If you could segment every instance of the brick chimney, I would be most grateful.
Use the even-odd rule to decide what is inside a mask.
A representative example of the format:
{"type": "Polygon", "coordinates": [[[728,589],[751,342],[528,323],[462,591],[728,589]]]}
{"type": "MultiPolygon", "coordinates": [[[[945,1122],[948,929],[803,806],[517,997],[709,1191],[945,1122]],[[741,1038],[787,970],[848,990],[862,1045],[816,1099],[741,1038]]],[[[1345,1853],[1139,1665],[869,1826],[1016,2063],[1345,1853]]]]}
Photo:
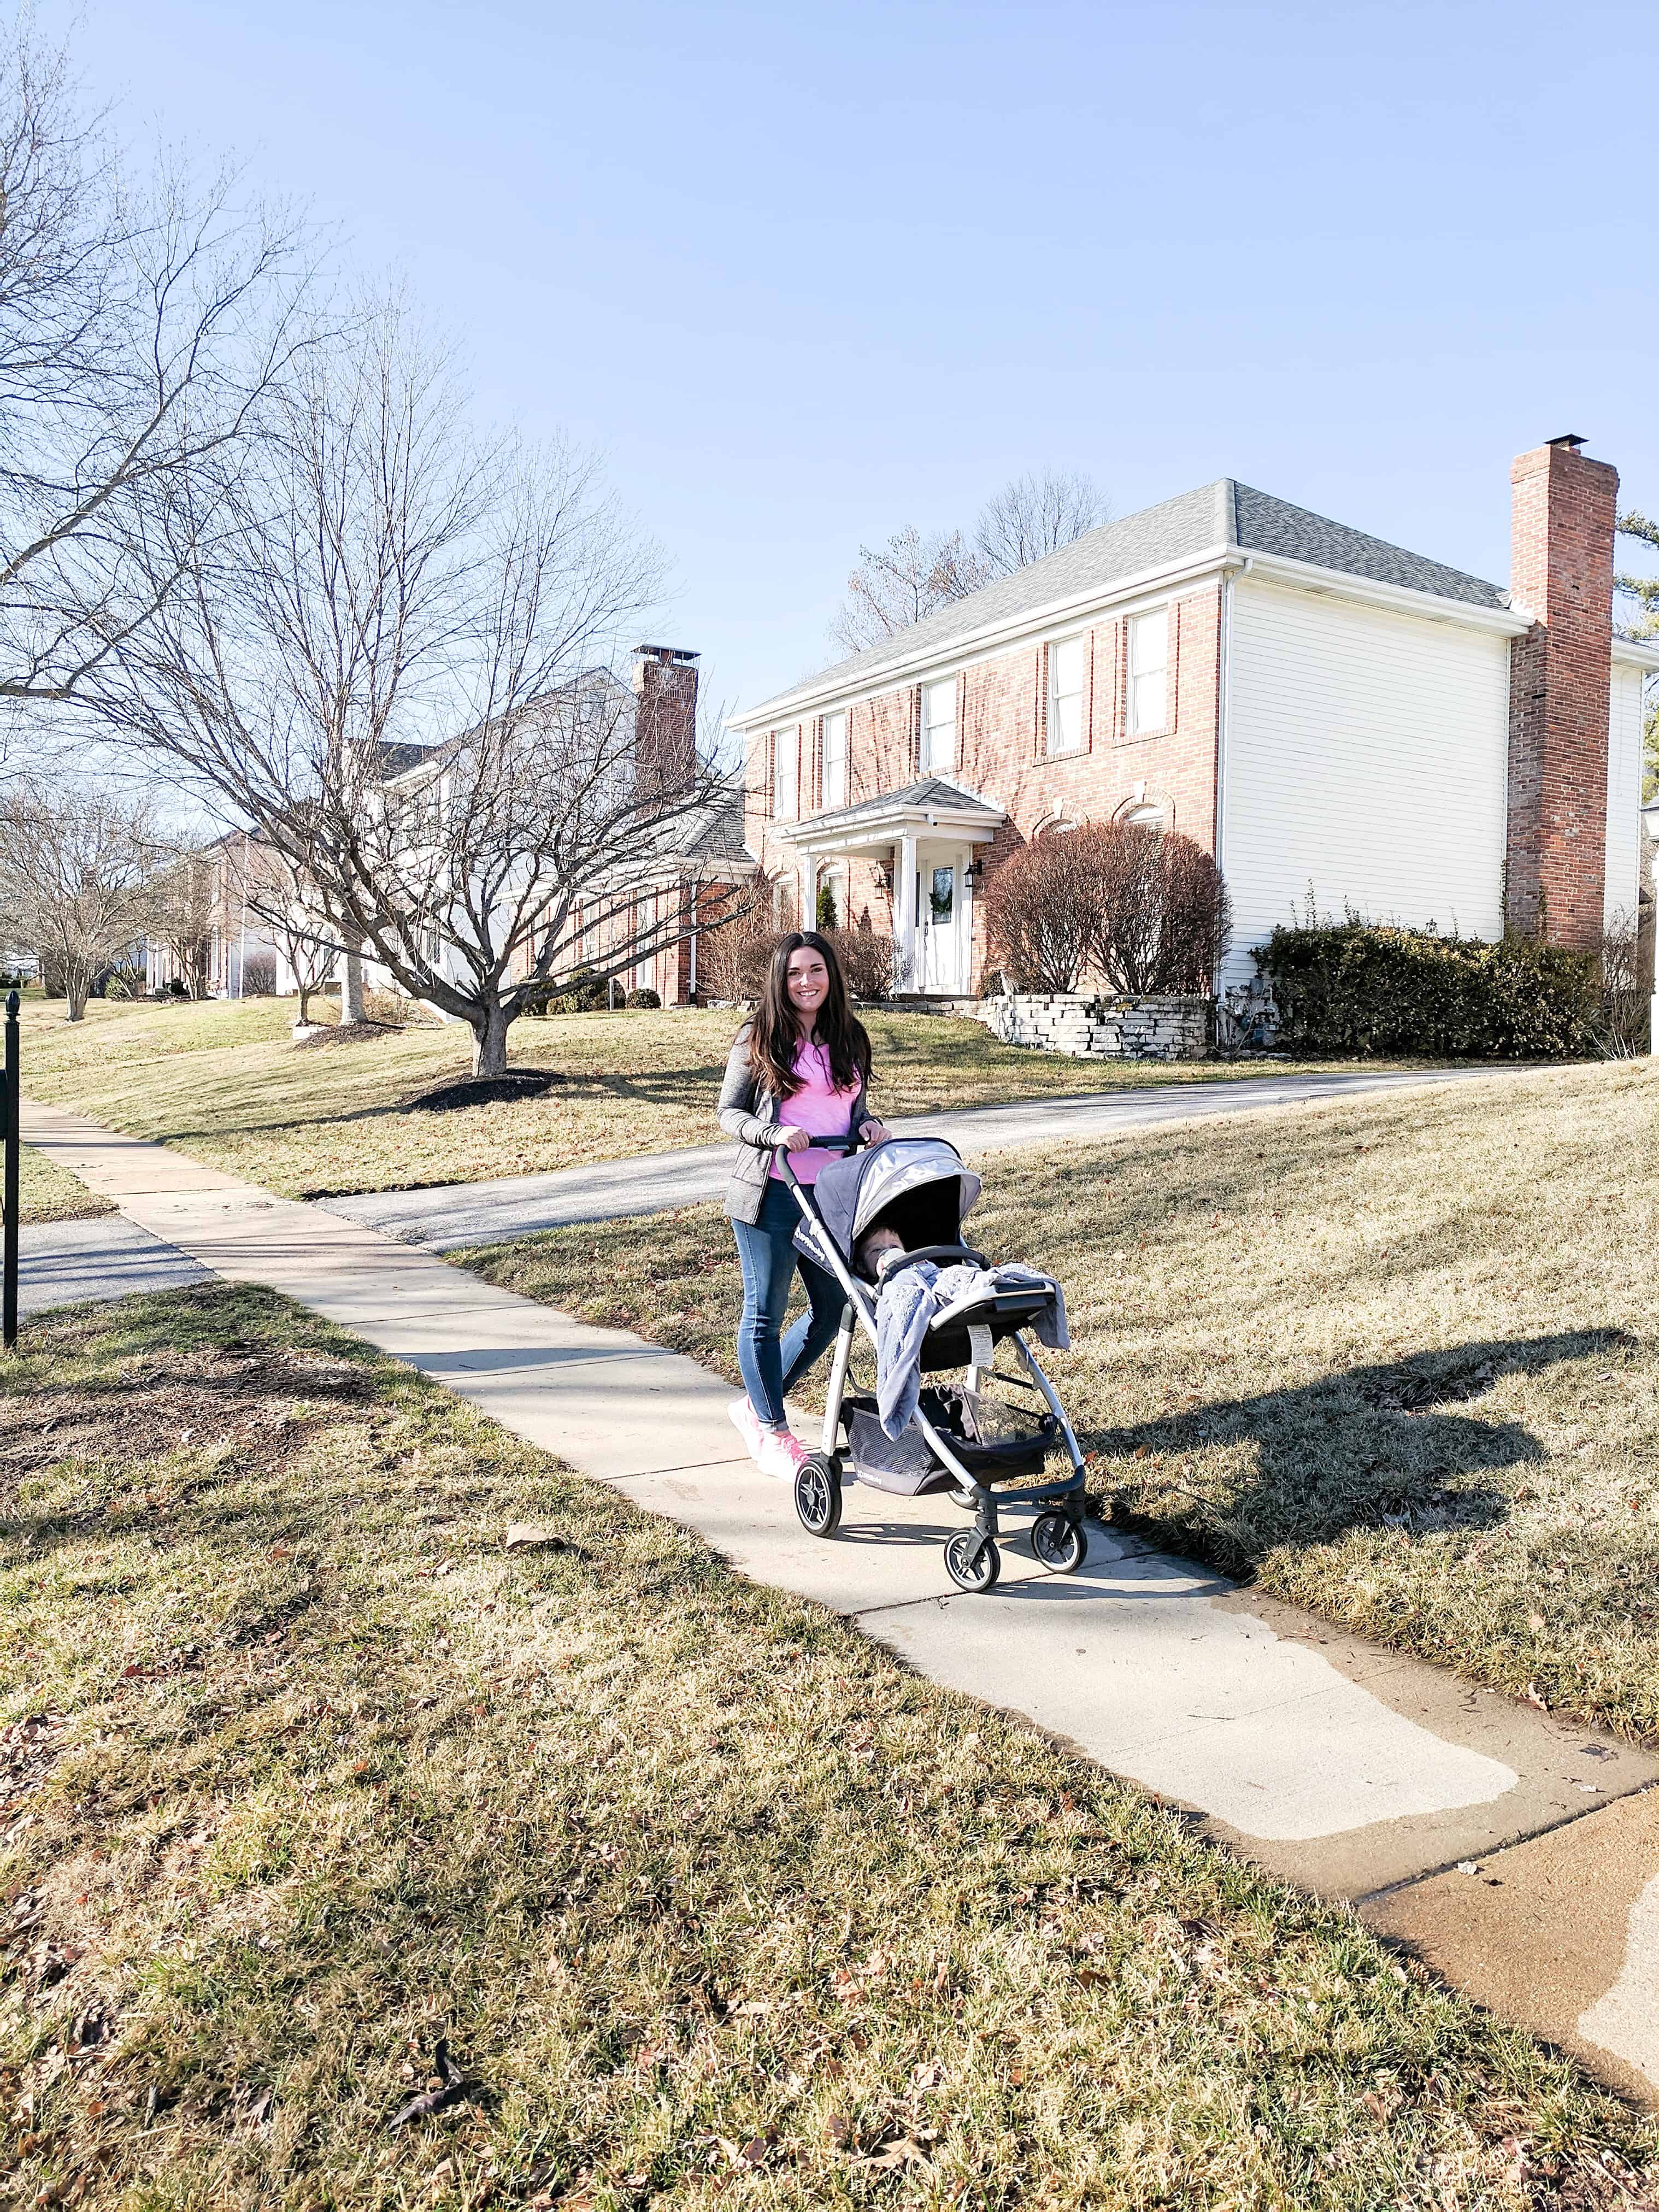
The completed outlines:
{"type": "Polygon", "coordinates": [[[1603,928],[1613,591],[1617,471],[1582,453],[1583,438],[1563,436],[1517,458],[1512,465],[1511,605],[1534,619],[1531,629],[1511,644],[1506,896],[1509,927],[1565,945],[1589,946],[1599,941],[1603,928]]]}
{"type": "Polygon", "coordinates": [[[637,787],[664,793],[684,791],[696,776],[696,710],[698,685],[697,653],[683,648],[644,645],[635,647],[632,684],[637,700],[635,726],[635,777],[637,787]]]}

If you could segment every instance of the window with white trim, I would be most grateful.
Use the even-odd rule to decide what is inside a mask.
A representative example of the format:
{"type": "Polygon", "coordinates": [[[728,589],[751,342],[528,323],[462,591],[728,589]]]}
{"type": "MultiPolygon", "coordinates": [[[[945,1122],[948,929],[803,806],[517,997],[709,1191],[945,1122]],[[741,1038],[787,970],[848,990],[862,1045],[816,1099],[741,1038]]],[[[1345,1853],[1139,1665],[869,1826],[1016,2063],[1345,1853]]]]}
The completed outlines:
{"type": "Polygon", "coordinates": [[[1160,732],[1167,728],[1167,676],[1169,615],[1167,607],[1131,617],[1128,625],[1128,734],[1134,735],[1160,732]]]}
{"type": "Polygon", "coordinates": [[[797,818],[799,812],[799,733],[798,726],[774,732],[773,818],[785,821],[797,818]]]}
{"type": "Polygon", "coordinates": [[[829,714],[823,717],[822,740],[821,806],[827,811],[846,805],[848,794],[848,715],[845,710],[829,714]]]}
{"type": "Polygon", "coordinates": [[[957,682],[954,678],[923,685],[921,697],[921,767],[922,773],[948,772],[955,767],[957,682]]]}
{"type": "Polygon", "coordinates": [[[1048,652],[1049,696],[1048,708],[1047,750],[1050,758],[1079,752],[1085,744],[1085,639],[1079,637],[1051,643],[1048,652]]]}

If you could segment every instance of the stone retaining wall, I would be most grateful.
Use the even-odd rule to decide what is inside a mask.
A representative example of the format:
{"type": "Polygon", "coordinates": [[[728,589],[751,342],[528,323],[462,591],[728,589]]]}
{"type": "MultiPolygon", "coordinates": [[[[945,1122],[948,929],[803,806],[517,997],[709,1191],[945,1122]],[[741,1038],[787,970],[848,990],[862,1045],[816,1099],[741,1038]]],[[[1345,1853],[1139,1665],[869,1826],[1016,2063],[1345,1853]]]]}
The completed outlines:
{"type": "Polygon", "coordinates": [[[1174,1060],[1204,1057],[1210,1041],[1211,1003],[1207,999],[1187,997],[1116,997],[1079,994],[1016,994],[988,998],[967,1009],[1005,1042],[1083,1057],[1174,1060]]]}

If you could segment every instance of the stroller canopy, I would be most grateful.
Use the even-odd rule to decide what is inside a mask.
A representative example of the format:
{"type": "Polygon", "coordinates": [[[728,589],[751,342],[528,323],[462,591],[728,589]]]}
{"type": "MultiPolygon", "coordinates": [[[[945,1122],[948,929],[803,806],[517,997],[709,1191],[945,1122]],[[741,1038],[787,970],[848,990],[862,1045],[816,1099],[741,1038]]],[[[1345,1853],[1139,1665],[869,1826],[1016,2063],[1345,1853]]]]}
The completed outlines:
{"type": "MultiPolygon", "coordinates": [[[[819,1172],[812,1192],[825,1230],[846,1262],[851,1265],[854,1248],[882,1216],[890,1216],[908,1245],[955,1241],[962,1222],[981,1194],[981,1178],[965,1166],[953,1145],[937,1138],[894,1138],[873,1148],[829,1163],[819,1172]]],[[[817,1257],[810,1226],[804,1222],[795,1238],[797,1248],[811,1257],[817,1257]]]]}

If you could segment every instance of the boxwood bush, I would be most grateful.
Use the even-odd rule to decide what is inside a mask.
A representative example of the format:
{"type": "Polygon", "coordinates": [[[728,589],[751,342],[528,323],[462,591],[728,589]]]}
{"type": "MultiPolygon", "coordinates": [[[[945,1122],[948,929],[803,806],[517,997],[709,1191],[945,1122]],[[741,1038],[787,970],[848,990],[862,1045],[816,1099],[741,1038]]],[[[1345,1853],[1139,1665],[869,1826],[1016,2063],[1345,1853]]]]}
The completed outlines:
{"type": "Polygon", "coordinates": [[[1601,1001],[1595,956],[1515,936],[1493,942],[1351,921],[1310,927],[1279,927],[1253,955],[1279,1012],[1279,1043],[1294,1050],[1326,1054],[1537,1059],[1582,1057],[1593,1052],[1601,1001]]]}

